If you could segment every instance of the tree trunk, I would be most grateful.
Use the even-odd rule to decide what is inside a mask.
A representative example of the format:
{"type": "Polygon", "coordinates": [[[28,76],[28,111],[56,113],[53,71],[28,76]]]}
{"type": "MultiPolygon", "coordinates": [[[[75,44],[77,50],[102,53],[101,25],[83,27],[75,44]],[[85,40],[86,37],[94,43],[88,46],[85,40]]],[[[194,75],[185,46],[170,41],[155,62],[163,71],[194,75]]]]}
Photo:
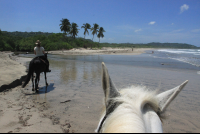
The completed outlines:
{"type": "MultiPolygon", "coordinates": [[[[94,39],[94,34],[93,37],[94,39]]],[[[92,40],[93,42],[93,39],[92,40]]]]}
{"type": "Polygon", "coordinates": [[[99,37],[99,41],[98,48],[100,45],[99,46],[100,43],[100,39],[99,37]]]}
{"type": "MultiPolygon", "coordinates": [[[[91,44],[91,49],[92,49],[92,44],[91,44]]],[[[94,35],[93,35],[93,38],[94,38],[94,35]]],[[[93,41],[93,39],[92,40],[93,41]]],[[[92,42],[93,43],[93,42],[92,42]]]]}

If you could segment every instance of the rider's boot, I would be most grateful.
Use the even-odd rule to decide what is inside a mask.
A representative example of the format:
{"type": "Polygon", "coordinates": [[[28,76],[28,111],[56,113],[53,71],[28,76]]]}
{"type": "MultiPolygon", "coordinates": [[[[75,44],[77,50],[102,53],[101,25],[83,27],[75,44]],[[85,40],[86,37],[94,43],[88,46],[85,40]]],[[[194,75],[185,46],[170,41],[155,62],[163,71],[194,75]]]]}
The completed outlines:
{"type": "Polygon", "coordinates": [[[51,72],[51,70],[47,69],[46,73],[47,72],[51,72]]]}
{"type": "Polygon", "coordinates": [[[51,70],[49,70],[49,66],[46,71],[47,72],[51,72],[51,70]]]}

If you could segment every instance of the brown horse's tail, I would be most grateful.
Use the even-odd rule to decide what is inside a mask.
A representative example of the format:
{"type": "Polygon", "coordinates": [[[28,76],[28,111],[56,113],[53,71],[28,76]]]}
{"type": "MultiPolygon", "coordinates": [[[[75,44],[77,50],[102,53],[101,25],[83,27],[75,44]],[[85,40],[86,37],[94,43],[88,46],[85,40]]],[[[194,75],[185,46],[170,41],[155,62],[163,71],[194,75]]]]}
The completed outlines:
{"type": "Polygon", "coordinates": [[[32,73],[33,75],[33,62],[31,61],[29,65],[29,68],[27,76],[25,81],[23,85],[22,84],[22,88],[23,88],[27,85],[30,80],[31,76],[32,73]]]}

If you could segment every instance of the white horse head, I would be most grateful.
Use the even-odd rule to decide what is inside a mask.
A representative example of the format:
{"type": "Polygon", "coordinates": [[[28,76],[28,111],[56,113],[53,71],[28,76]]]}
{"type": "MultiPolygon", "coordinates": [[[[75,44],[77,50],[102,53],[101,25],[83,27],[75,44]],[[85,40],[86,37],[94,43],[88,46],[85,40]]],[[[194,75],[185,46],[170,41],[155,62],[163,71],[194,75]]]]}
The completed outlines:
{"type": "Polygon", "coordinates": [[[106,132],[111,133],[116,132],[114,133],[124,132],[122,133],[145,132],[149,133],[151,132],[155,133],[158,132],[162,132],[162,128],[161,115],[172,101],[175,98],[188,82],[186,81],[180,85],[172,89],[157,95],[157,91],[149,90],[143,87],[138,86],[134,87],[135,86],[118,91],[115,87],[109,75],[106,67],[104,63],[102,63],[102,83],[103,89],[105,96],[105,108],[101,117],[100,121],[96,130],[96,132],[106,132]]]}

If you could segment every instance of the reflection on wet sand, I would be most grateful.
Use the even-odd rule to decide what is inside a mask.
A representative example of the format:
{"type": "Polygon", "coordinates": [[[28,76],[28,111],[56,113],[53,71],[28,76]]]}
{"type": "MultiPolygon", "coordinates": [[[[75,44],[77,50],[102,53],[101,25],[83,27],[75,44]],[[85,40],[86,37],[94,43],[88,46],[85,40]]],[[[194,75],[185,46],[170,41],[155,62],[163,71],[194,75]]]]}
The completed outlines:
{"type": "MultiPolygon", "coordinates": [[[[99,62],[88,62],[82,61],[78,62],[77,63],[76,58],[71,58],[74,60],[66,60],[62,59],[56,60],[52,59],[48,60],[50,61],[50,67],[54,69],[55,70],[59,70],[60,72],[60,80],[61,82],[66,84],[70,82],[73,82],[77,80],[77,77],[82,77],[84,82],[88,82],[88,80],[96,81],[97,76],[101,75],[101,66],[99,66],[99,62]],[[80,76],[81,75],[83,76],[80,76]]],[[[95,56],[90,59],[93,60],[101,61],[99,56],[95,56]]],[[[84,61],[84,58],[83,59],[84,61]]]]}

